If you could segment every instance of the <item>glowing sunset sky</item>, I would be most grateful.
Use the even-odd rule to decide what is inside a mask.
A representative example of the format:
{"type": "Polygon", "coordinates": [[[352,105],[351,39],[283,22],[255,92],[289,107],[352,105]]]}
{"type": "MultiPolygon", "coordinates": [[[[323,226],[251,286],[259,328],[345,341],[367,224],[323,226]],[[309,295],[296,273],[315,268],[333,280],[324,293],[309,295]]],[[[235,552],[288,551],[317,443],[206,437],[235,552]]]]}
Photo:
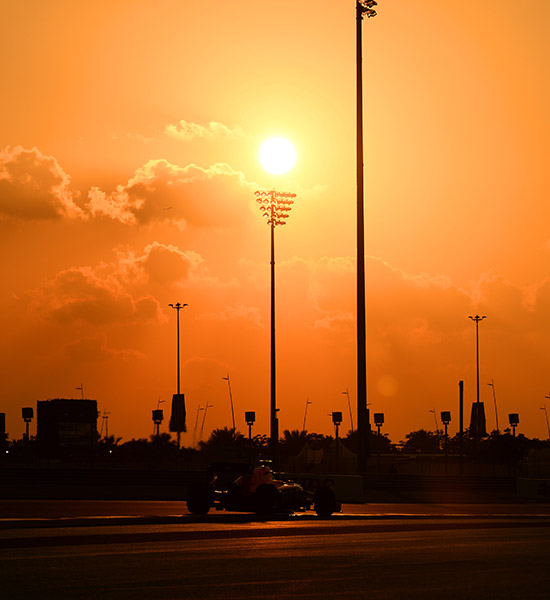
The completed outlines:
{"type": "MultiPolygon", "coordinates": [[[[210,403],[204,433],[232,423],[226,375],[230,375],[238,428],[245,433],[244,410],[257,411],[256,433],[269,433],[269,230],[255,202],[254,191],[273,188],[298,194],[287,225],[277,229],[277,365],[280,429],[302,429],[305,401],[309,398],[307,430],[332,434],[331,410],[344,412],[343,433],[350,427],[345,388],[355,404],[355,4],[352,0],[195,2],[191,0],[21,0],[2,3],[0,126],[1,402],[10,439],[22,436],[21,408],[51,397],[80,397],[79,386],[109,414],[109,432],[126,440],[152,434],[151,411],[163,400],[166,432],[171,394],[176,392],[176,315],[168,303],[187,302],[181,316],[182,390],[186,396],[189,432],[181,440],[190,446],[198,407],[210,403]],[[268,175],[257,160],[260,144],[271,135],[290,138],[298,151],[295,167],[285,175],[268,175]]],[[[519,432],[542,439],[548,436],[542,407],[550,393],[550,213],[549,209],[550,3],[546,0],[487,0],[475,3],[434,0],[380,0],[377,17],[364,22],[364,54],[368,401],[373,412],[385,412],[385,431],[395,443],[416,428],[434,429],[432,411],[452,410],[451,435],[458,427],[458,380],[464,380],[466,422],[475,396],[475,327],[468,315],[488,315],[480,325],[481,387],[489,430],[496,428],[490,380],[495,382],[500,429],[508,425],[508,412],[520,413],[519,432]]]]}

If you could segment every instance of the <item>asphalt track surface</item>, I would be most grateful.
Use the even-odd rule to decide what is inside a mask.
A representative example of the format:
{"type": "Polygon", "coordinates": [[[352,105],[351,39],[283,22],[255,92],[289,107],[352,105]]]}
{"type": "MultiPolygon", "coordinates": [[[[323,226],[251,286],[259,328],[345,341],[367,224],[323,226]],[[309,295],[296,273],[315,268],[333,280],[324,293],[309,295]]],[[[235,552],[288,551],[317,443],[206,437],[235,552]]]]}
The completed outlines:
{"type": "Polygon", "coordinates": [[[110,540],[124,536],[124,540],[145,541],[158,541],[160,531],[162,539],[181,540],[194,538],[207,539],[221,535],[232,537],[246,536],[250,531],[259,536],[302,535],[316,531],[319,535],[335,533],[339,528],[345,528],[346,532],[401,530],[413,531],[426,528],[426,523],[430,523],[430,529],[460,529],[467,523],[475,525],[482,523],[484,528],[513,527],[529,524],[533,526],[550,526],[550,504],[344,504],[340,512],[327,519],[321,519],[312,511],[301,513],[263,517],[254,514],[212,510],[206,515],[191,515],[183,502],[165,501],[48,501],[37,500],[0,501],[0,549],[14,546],[53,545],[66,542],[68,529],[78,531],[78,536],[71,533],[73,543],[96,543],[100,540],[110,540]]]}
{"type": "Polygon", "coordinates": [[[547,600],[550,587],[550,504],[481,505],[385,504],[344,505],[343,512],[324,520],[311,513],[261,519],[252,514],[215,512],[203,517],[188,515],[182,502],[20,501],[0,501],[0,568],[2,600],[78,598],[126,599],[168,598],[241,600],[252,599],[358,599],[394,600],[522,598],[547,600]]]}
{"type": "MultiPolygon", "coordinates": [[[[157,518],[161,519],[183,517],[193,518],[188,512],[184,501],[135,501],[69,500],[0,500],[0,529],[12,521],[15,526],[17,521],[36,520],[88,519],[97,519],[101,517],[116,519],[157,518]]],[[[343,504],[341,513],[335,515],[335,518],[362,518],[391,515],[406,517],[423,516],[451,516],[456,515],[485,516],[511,515],[520,516],[550,516],[550,502],[546,503],[484,504],[431,504],[383,503],[343,504]]],[[[206,518],[210,520],[223,518],[232,515],[242,515],[247,518],[246,514],[212,510],[206,518]]]]}

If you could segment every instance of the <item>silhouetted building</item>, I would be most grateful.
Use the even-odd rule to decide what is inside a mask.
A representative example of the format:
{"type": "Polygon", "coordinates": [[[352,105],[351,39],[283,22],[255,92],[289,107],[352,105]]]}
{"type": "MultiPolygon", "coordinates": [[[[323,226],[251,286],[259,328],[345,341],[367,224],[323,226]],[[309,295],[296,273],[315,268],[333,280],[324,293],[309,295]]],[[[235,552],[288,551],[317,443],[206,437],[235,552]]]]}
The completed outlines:
{"type": "Polygon", "coordinates": [[[97,440],[97,401],[93,400],[59,399],[37,401],[37,442],[42,452],[49,453],[67,449],[89,448],[97,440]]]}

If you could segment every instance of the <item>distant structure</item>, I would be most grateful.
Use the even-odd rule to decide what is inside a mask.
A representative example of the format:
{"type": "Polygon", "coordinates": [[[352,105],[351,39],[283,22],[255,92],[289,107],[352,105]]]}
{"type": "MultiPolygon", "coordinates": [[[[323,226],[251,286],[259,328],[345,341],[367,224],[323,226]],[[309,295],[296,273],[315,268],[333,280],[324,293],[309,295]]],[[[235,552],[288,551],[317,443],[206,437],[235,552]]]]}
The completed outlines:
{"type": "Polygon", "coordinates": [[[50,454],[70,449],[74,450],[90,448],[97,439],[97,422],[98,416],[97,401],[93,400],[59,399],[53,399],[44,401],[37,401],[37,442],[42,452],[50,454]]]}
{"type": "Polygon", "coordinates": [[[5,413],[1,412],[3,413],[0,413],[0,448],[2,448],[6,444],[7,440],[5,413]]]}

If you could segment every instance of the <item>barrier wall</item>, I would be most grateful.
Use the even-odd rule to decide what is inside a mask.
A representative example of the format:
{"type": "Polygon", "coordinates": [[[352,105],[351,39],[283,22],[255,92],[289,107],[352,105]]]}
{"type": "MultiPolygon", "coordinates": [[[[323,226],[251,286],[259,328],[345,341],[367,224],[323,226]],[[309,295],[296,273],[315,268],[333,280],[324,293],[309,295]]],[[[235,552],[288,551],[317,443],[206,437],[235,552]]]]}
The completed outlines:
{"type": "Polygon", "coordinates": [[[322,485],[330,485],[334,489],[338,501],[348,503],[364,503],[363,477],[359,475],[346,475],[325,473],[321,474],[303,473],[285,473],[285,478],[288,478],[299,484],[307,491],[313,492],[322,485]]]}
{"type": "Polygon", "coordinates": [[[517,481],[517,494],[520,499],[531,500],[536,500],[550,502],[550,479],[529,479],[519,478],[517,481]]]}

